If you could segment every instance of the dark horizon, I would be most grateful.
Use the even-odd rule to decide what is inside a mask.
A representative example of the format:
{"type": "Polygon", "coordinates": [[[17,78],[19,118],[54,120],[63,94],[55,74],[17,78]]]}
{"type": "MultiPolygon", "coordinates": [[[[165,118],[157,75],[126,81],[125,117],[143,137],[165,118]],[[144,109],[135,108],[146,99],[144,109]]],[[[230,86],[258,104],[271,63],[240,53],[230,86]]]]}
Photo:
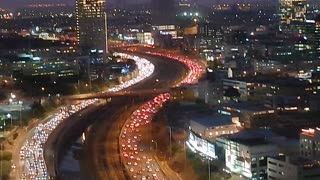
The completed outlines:
{"type": "MultiPolygon", "coordinates": [[[[3,0],[1,3],[0,7],[3,8],[14,9],[12,8],[23,7],[32,4],[52,4],[61,3],[65,4],[74,5],[75,4],[75,0],[71,1],[73,0],[3,0]]],[[[209,4],[209,3],[213,4],[220,3],[218,4],[225,3],[248,3],[265,2],[269,3],[271,1],[277,1],[275,0],[190,0],[202,4],[209,4]]],[[[148,2],[152,0],[133,0],[135,1],[130,0],[126,0],[127,3],[139,3],[148,2]]],[[[119,1],[115,0],[110,0],[106,3],[110,2],[109,3],[115,4],[119,1]]],[[[175,0],[177,1],[179,0],[175,0]]]]}

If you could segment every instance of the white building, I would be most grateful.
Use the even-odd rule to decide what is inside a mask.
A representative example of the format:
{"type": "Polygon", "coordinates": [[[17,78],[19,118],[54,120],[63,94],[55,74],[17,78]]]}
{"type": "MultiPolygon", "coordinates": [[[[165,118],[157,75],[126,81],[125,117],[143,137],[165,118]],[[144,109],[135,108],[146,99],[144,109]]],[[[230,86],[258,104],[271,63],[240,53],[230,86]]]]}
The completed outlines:
{"type": "Polygon", "coordinates": [[[238,117],[234,117],[223,115],[218,114],[214,115],[206,116],[191,118],[190,123],[190,129],[195,133],[204,138],[209,140],[214,141],[216,137],[223,135],[236,133],[238,132],[240,127],[239,119],[238,117]]]}
{"type": "Polygon", "coordinates": [[[245,178],[254,180],[263,179],[267,179],[267,157],[274,156],[279,154],[280,149],[277,144],[272,141],[277,140],[282,136],[275,135],[271,130],[262,129],[258,129],[256,130],[244,130],[238,133],[232,135],[219,137],[215,140],[218,147],[222,147],[224,149],[225,157],[225,164],[227,169],[231,172],[239,175],[245,178]]]}
{"type": "Polygon", "coordinates": [[[226,166],[231,172],[239,174],[245,177],[250,178],[254,180],[263,179],[267,179],[267,156],[273,156],[279,153],[279,151],[276,145],[268,143],[263,139],[255,138],[257,139],[248,139],[244,140],[238,139],[229,139],[226,143],[225,155],[226,161],[226,166]]]}
{"type": "Polygon", "coordinates": [[[199,153],[204,156],[212,158],[217,158],[216,148],[214,143],[217,137],[224,135],[236,133],[241,129],[239,121],[239,118],[224,115],[216,114],[211,115],[199,115],[190,118],[190,125],[189,129],[190,129],[189,135],[187,143],[188,147],[195,152],[199,153]]]}

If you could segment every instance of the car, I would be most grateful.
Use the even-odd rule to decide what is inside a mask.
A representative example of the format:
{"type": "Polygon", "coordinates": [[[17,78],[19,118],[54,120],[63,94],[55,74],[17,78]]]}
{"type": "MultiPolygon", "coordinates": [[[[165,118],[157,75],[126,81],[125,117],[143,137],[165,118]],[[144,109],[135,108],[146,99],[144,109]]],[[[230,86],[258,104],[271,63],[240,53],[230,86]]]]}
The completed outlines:
{"type": "Polygon", "coordinates": [[[135,175],[132,176],[133,179],[137,179],[137,176],[135,175]]]}

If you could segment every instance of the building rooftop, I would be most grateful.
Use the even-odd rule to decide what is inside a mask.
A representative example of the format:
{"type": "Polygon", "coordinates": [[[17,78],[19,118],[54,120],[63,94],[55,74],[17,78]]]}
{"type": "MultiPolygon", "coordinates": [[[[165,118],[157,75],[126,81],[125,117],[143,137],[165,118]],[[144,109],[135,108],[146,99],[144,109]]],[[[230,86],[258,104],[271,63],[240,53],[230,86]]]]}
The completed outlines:
{"type": "Polygon", "coordinates": [[[255,137],[253,138],[246,139],[238,138],[229,138],[229,140],[240,143],[241,144],[248,146],[255,146],[269,144],[271,143],[269,142],[264,138],[260,137],[256,138],[255,137]]]}
{"type": "Polygon", "coordinates": [[[222,104],[222,107],[224,107],[224,109],[229,108],[240,110],[239,114],[242,111],[261,112],[259,111],[270,111],[270,113],[274,113],[273,109],[263,106],[265,105],[259,104],[255,104],[247,102],[232,102],[228,103],[222,104]]]}
{"type": "Polygon", "coordinates": [[[299,157],[291,157],[284,155],[280,154],[282,155],[275,156],[270,158],[285,162],[288,162],[294,165],[298,166],[302,167],[301,166],[305,169],[307,169],[320,168],[320,164],[319,161],[311,160],[303,157],[297,156],[299,157]]]}
{"type": "Polygon", "coordinates": [[[302,135],[312,137],[320,137],[320,128],[316,127],[318,128],[316,128],[302,129],[300,135],[302,135]]]}
{"type": "Polygon", "coordinates": [[[189,119],[192,119],[190,120],[196,122],[206,127],[209,127],[220,126],[228,125],[232,124],[232,118],[233,117],[224,115],[216,114],[210,114],[212,115],[207,115],[195,116],[195,115],[189,119]]]}
{"type": "Polygon", "coordinates": [[[269,144],[272,138],[273,138],[279,135],[277,135],[272,132],[272,130],[268,129],[258,128],[260,129],[251,129],[243,130],[237,133],[223,136],[226,139],[243,144],[249,146],[254,146],[258,145],[269,144]]]}
{"type": "Polygon", "coordinates": [[[299,86],[303,87],[309,84],[309,82],[307,81],[302,81],[296,78],[292,77],[280,77],[268,75],[259,75],[261,76],[257,76],[241,77],[233,78],[230,80],[243,81],[249,83],[256,83],[271,84],[279,86],[291,87],[295,87],[299,86]]]}

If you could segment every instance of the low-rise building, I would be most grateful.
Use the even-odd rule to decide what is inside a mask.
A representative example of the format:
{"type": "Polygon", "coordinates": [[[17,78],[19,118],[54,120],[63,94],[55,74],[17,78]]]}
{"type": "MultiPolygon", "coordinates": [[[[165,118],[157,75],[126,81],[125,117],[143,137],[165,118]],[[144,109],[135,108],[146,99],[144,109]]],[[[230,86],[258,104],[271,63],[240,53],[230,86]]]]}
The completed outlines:
{"type": "Polygon", "coordinates": [[[240,126],[239,119],[238,117],[234,117],[223,115],[209,115],[211,116],[193,117],[191,118],[190,123],[190,129],[195,133],[204,138],[209,140],[214,141],[216,137],[223,135],[237,133],[239,130],[240,126]]]}
{"type": "Polygon", "coordinates": [[[310,128],[308,129],[302,129],[302,131],[300,134],[300,156],[309,159],[313,159],[320,160],[320,128],[310,128]]]}
{"type": "Polygon", "coordinates": [[[277,146],[268,142],[265,138],[257,137],[244,138],[242,137],[231,137],[225,139],[225,159],[226,167],[232,172],[243,176],[248,178],[255,179],[267,179],[267,157],[277,155],[279,151],[277,146]]]}
{"type": "Polygon", "coordinates": [[[237,133],[241,129],[240,124],[237,117],[233,117],[224,115],[215,114],[213,115],[198,115],[190,118],[190,125],[189,130],[190,128],[189,137],[187,143],[188,147],[194,151],[199,153],[204,156],[212,158],[217,158],[215,143],[216,138],[220,136],[230,134],[237,133]]]}
{"type": "Polygon", "coordinates": [[[238,103],[234,102],[230,102],[232,103],[227,103],[220,105],[222,106],[218,109],[218,113],[223,114],[235,116],[238,116],[240,121],[241,125],[247,128],[268,126],[269,125],[276,120],[276,113],[274,109],[266,107],[260,104],[256,104],[245,102],[240,102],[238,103]]]}
{"type": "Polygon", "coordinates": [[[282,155],[277,155],[279,156],[272,157],[268,157],[268,179],[273,180],[316,180],[320,179],[320,163],[317,161],[310,160],[303,158],[299,157],[295,158],[289,158],[288,156],[282,155]]]}
{"type": "Polygon", "coordinates": [[[225,164],[227,169],[233,173],[235,173],[249,179],[267,179],[267,158],[276,156],[280,153],[289,153],[294,149],[298,149],[298,142],[292,139],[289,139],[283,136],[281,136],[268,129],[257,129],[255,130],[243,130],[235,134],[218,137],[216,140],[216,144],[217,148],[216,153],[219,157],[219,148],[222,148],[224,150],[225,158],[225,164]]]}
{"type": "Polygon", "coordinates": [[[251,94],[254,89],[254,84],[249,82],[243,81],[232,79],[223,79],[223,89],[226,90],[230,88],[232,88],[237,89],[240,94],[240,100],[247,100],[248,98],[251,94]]]}

